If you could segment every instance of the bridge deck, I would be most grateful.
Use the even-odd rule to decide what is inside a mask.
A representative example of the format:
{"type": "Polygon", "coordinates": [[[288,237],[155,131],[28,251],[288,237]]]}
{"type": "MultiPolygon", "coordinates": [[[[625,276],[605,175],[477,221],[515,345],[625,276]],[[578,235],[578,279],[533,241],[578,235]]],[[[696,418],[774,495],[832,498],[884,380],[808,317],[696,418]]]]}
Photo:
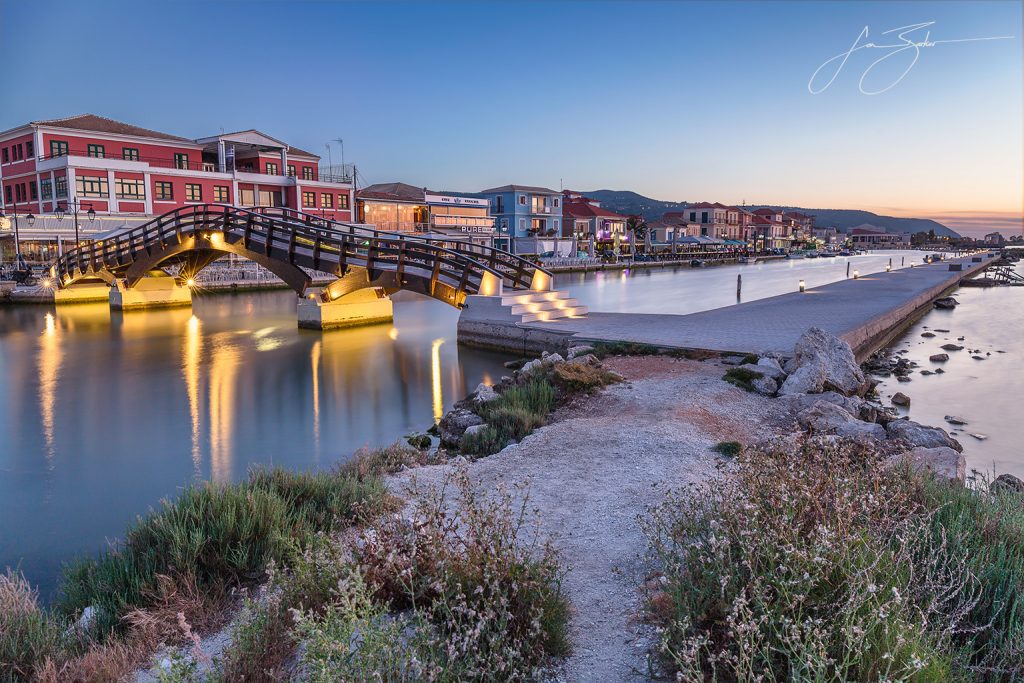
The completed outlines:
{"type": "Polygon", "coordinates": [[[531,330],[564,335],[580,341],[616,341],[642,343],[665,347],[753,353],[777,352],[790,355],[799,336],[813,325],[843,337],[862,358],[882,344],[936,297],[992,261],[985,255],[979,264],[967,257],[846,280],[807,290],[687,315],[611,313],[590,312],[586,318],[520,324],[528,336],[531,330]],[[949,271],[949,264],[962,264],[963,271],[949,271]]]}

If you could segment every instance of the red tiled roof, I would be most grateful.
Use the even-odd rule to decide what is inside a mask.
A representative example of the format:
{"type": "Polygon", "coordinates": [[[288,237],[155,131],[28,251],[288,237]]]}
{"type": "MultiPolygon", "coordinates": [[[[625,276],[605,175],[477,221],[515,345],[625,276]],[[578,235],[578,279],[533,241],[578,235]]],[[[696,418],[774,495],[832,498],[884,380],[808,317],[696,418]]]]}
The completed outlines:
{"type": "Polygon", "coordinates": [[[88,113],[66,118],[31,122],[35,126],[44,126],[94,132],[144,137],[193,144],[198,144],[191,140],[186,138],[148,129],[88,113]]]}
{"type": "Polygon", "coordinates": [[[568,200],[563,202],[563,217],[574,218],[591,218],[596,217],[619,218],[624,220],[628,217],[591,204],[586,201],[578,201],[568,200]]]}

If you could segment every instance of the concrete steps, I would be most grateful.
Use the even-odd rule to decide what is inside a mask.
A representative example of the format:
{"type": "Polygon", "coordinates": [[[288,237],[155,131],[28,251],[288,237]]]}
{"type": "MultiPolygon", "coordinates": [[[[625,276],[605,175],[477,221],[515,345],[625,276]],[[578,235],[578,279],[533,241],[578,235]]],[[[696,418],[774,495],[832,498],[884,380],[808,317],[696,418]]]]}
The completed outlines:
{"type": "Polygon", "coordinates": [[[504,295],[500,298],[502,305],[509,307],[512,316],[520,322],[528,322],[547,321],[573,317],[581,317],[587,315],[587,308],[580,305],[576,299],[570,298],[566,292],[558,291],[548,291],[546,292],[532,292],[504,295]]]}

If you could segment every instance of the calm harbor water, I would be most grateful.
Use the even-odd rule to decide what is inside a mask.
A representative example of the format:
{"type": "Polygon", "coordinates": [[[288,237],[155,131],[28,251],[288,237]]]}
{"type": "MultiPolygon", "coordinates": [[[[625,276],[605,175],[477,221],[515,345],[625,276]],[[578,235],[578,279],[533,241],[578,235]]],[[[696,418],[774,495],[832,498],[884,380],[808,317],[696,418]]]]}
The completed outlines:
{"type": "MultiPolygon", "coordinates": [[[[363,445],[380,446],[425,427],[482,381],[497,381],[509,356],[460,347],[455,342],[457,311],[435,301],[407,295],[397,297],[394,324],[325,333],[297,330],[292,292],[276,291],[197,297],[191,309],[113,314],[105,303],[70,306],[0,306],[0,566],[19,566],[47,597],[55,587],[61,563],[75,555],[94,552],[121,533],[133,518],[192,481],[237,481],[254,464],[274,464],[296,469],[330,467],[363,445]]],[[[794,291],[800,278],[810,287],[845,278],[847,263],[863,274],[921,260],[919,252],[893,252],[846,258],[783,261],[734,267],[655,269],[563,275],[555,281],[593,310],[685,313],[736,304],[736,274],[743,274],[743,301],[794,291]]],[[[1003,296],[998,292],[973,290],[956,312],[960,334],[981,335],[969,328],[970,297],[1003,296]]],[[[1002,378],[991,381],[987,402],[1007,401],[1002,378]]],[[[1020,357],[1011,353],[1004,359],[977,362],[975,375],[1020,357]]],[[[1000,427],[980,422],[976,427],[992,435],[985,448],[997,446],[1000,427]]],[[[915,399],[914,414],[924,420],[926,399],[915,399]]],[[[994,335],[997,327],[991,319],[977,322],[994,335]]],[[[951,361],[949,380],[963,376],[951,361]]],[[[936,378],[915,378],[914,388],[936,378]]]]}
{"type": "MultiPolygon", "coordinates": [[[[895,377],[885,378],[879,388],[886,404],[897,390],[911,397],[911,407],[900,411],[916,421],[958,431],[955,435],[963,445],[969,468],[990,475],[1008,472],[1024,478],[1024,408],[1020,402],[1024,392],[1024,372],[1021,367],[1024,351],[1024,287],[996,287],[992,288],[960,288],[954,295],[961,305],[952,310],[933,309],[890,346],[893,351],[906,350],[905,357],[920,364],[910,383],[899,383],[895,377]],[[938,347],[948,343],[963,345],[965,350],[948,352],[950,359],[944,363],[931,363],[928,356],[945,352],[938,347]],[[967,420],[967,426],[957,427],[944,422],[947,415],[959,416],[967,420]],[[920,370],[944,369],[944,374],[921,375],[920,370]],[[936,337],[922,338],[921,334],[932,330],[936,337]],[[970,435],[977,434],[987,437],[981,440],[970,435]]],[[[1018,263],[1017,272],[1024,274],[1024,265],[1018,263]]]]}

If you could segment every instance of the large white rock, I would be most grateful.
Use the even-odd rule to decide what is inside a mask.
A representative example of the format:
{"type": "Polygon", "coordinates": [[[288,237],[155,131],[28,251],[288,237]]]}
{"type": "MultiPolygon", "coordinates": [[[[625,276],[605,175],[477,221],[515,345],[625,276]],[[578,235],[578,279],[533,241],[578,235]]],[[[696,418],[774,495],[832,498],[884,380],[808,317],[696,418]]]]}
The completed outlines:
{"type": "Polygon", "coordinates": [[[962,483],[966,481],[966,459],[964,455],[949,447],[923,447],[919,446],[890,458],[891,463],[908,463],[916,471],[930,471],[937,476],[962,483]]]}
{"type": "Polygon", "coordinates": [[[816,435],[824,434],[837,436],[858,441],[881,441],[886,439],[886,433],[885,428],[878,424],[864,422],[857,419],[844,409],[832,403],[822,401],[800,412],[797,417],[798,423],[804,428],[816,435]]]}
{"type": "Polygon", "coordinates": [[[900,419],[889,422],[885,428],[890,439],[902,441],[913,447],[923,447],[927,448],[948,447],[960,452],[964,449],[961,444],[944,430],[937,427],[930,427],[922,425],[913,421],[900,419]]]}
{"type": "Polygon", "coordinates": [[[492,386],[485,383],[479,383],[474,393],[473,400],[477,403],[485,403],[497,399],[499,396],[492,386]]]}
{"type": "Polygon", "coordinates": [[[763,365],[759,364],[746,364],[739,366],[740,368],[761,374],[762,376],[769,377],[776,381],[782,381],[786,377],[785,372],[778,367],[774,367],[770,365],[763,365]]]}
{"type": "Polygon", "coordinates": [[[783,408],[794,414],[812,406],[821,401],[825,401],[842,407],[854,417],[858,416],[864,400],[857,397],[849,397],[834,391],[829,391],[818,394],[795,393],[784,396],[780,396],[779,401],[783,408]]]}
{"type": "Polygon", "coordinates": [[[758,366],[766,367],[775,369],[780,373],[784,372],[781,364],[776,358],[768,356],[762,356],[757,362],[758,366]]]}
{"type": "Polygon", "coordinates": [[[794,365],[798,370],[808,365],[821,363],[825,376],[824,389],[832,389],[848,395],[862,393],[867,387],[866,379],[849,344],[838,337],[817,327],[810,327],[798,340],[794,349],[794,365]]]}
{"type": "Polygon", "coordinates": [[[761,376],[763,377],[754,378],[751,382],[751,384],[758,393],[769,396],[774,396],[778,389],[778,384],[774,378],[767,376],[761,376]]]}
{"type": "Polygon", "coordinates": [[[826,374],[823,362],[817,361],[810,361],[802,365],[796,367],[786,379],[779,391],[780,395],[819,393],[825,388],[826,374]]]}

